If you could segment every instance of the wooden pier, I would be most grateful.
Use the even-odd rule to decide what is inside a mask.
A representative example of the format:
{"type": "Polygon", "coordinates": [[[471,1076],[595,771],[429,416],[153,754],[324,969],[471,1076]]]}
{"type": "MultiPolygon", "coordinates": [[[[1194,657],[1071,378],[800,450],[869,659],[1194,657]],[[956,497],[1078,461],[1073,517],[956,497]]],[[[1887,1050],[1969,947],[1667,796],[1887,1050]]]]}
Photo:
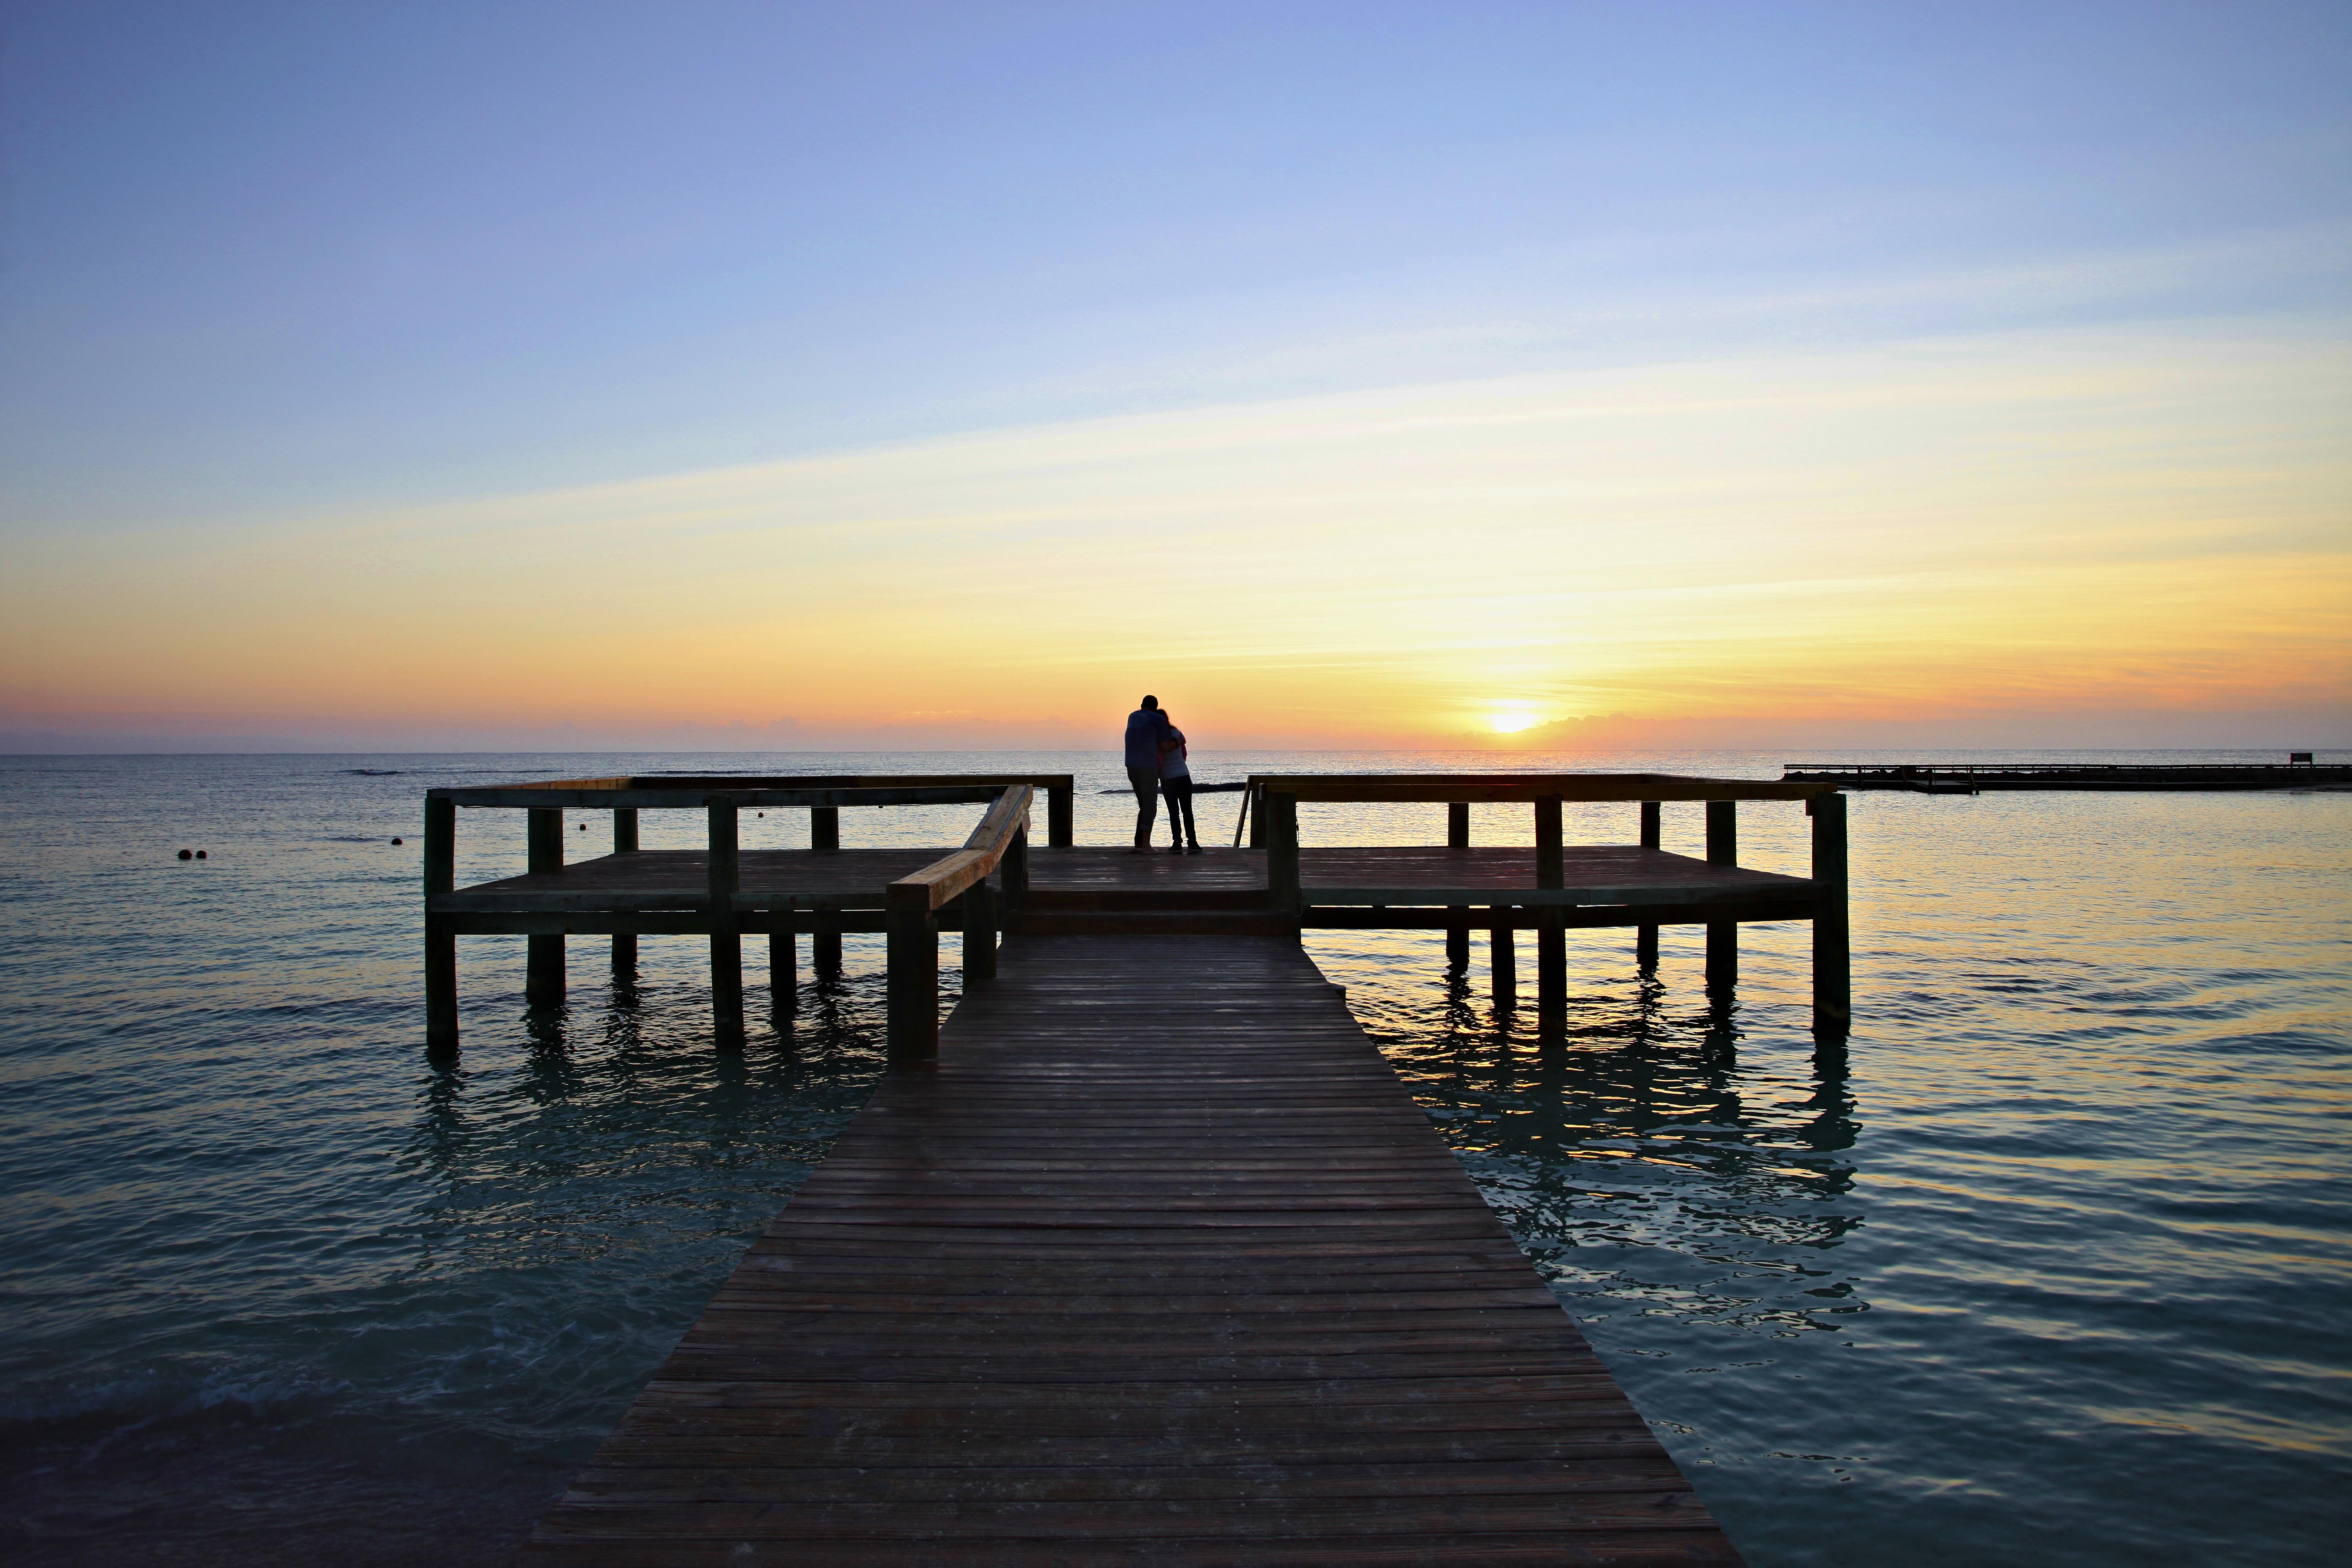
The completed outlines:
{"type": "Polygon", "coordinates": [[[1067,776],[606,779],[433,791],[426,803],[425,913],[429,1047],[457,1047],[457,939],[469,933],[526,934],[533,1000],[561,997],[566,939],[601,934],[625,967],[646,934],[707,939],[718,1042],[743,1040],[742,939],[769,936],[773,1005],[793,1005],[802,935],[822,973],[846,931],[887,931],[888,1076],[534,1535],[525,1560],[544,1564],[1034,1564],[1724,1563],[1734,1551],[1299,944],[1312,927],[1444,930],[1450,966],[1484,933],[1498,999],[1516,994],[1517,932],[1535,932],[1539,1037],[1562,1037],[1570,930],[1629,925],[1646,969],[1664,923],[1704,925],[1709,990],[1728,996],[1741,921],[1811,921],[1816,1030],[1834,1038],[1848,1020],[1844,799],[1826,784],[1628,775],[1258,776],[1247,787],[1253,845],[1182,858],[1074,844],[1067,776]],[[1445,843],[1366,847],[1301,843],[1300,804],[1443,805],[1445,843]],[[841,809],[960,802],[986,808],[961,848],[844,848],[841,809]],[[460,889],[453,882],[459,807],[530,811],[526,871],[460,889]],[[1809,877],[1738,865],[1739,802],[1801,803],[1812,819],[1809,877]],[[1567,802],[1623,802],[1638,831],[1631,844],[1566,845],[1567,802]],[[698,810],[709,825],[702,850],[639,849],[637,811],[698,810]],[[808,848],[743,850],[741,812],[806,809],[808,848]],[[1527,806],[1531,846],[1472,847],[1471,806],[1527,806]],[[610,811],[613,853],[565,865],[563,812],[610,811]],[[1664,810],[1705,812],[1704,858],[1660,848],[1664,810]],[[962,933],[963,997],[941,1029],[940,933],[962,933]],[[1049,799],[1049,843],[1031,848],[1028,818],[1040,792],[1049,799]]]}
{"type": "Polygon", "coordinates": [[[744,1260],[533,1537],[522,1562],[567,1568],[771,1563],[797,1565],[1731,1563],[1733,1549],[1328,984],[1293,940],[1276,936],[1020,934],[1004,944],[996,978],[966,993],[929,1067],[894,1072],[744,1260]]]}
{"type": "Polygon", "coordinates": [[[940,934],[961,931],[966,978],[987,978],[1000,936],[1010,931],[1287,934],[1319,927],[1445,930],[1449,963],[1465,963],[1473,932],[1487,933],[1497,994],[1517,995],[1516,932],[1536,933],[1538,1028],[1555,1034],[1564,1023],[1568,930],[1633,926],[1641,966],[1654,966],[1661,925],[1704,925],[1709,988],[1736,985],[1739,923],[1799,920],[1812,924],[1815,1029],[1842,1033],[1850,1016],[1844,798],[1829,784],[1699,779],[1654,774],[1263,775],[1250,780],[1246,813],[1253,847],[1179,858],[1075,846],[1069,775],[936,775],[890,778],[664,777],[572,780],[429,792],[424,826],[427,1047],[446,1055],[458,1047],[457,938],[473,933],[528,935],[527,993],[538,1004],[562,999],[567,936],[607,935],[616,967],[633,966],[641,935],[702,935],[709,941],[716,1034],[723,1045],[743,1038],[742,939],[769,937],[772,998],[791,1005],[803,934],[818,974],[838,969],[843,933],[887,931],[892,1059],[923,1060],[937,1051],[940,934]],[[1444,845],[1326,847],[1301,844],[1300,803],[1444,805],[1444,845]],[[958,850],[842,848],[838,823],[843,807],[985,803],[983,820],[958,850]],[[458,889],[453,874],[458,808],[523,808],[530,816],[525,873],[458,889]],[[1801,803],[1811,818],[1811,874],[1801,879],[1738,866],[1736,814],[1740,802],[1801,803]],[[1611,847],[1563,843],[1566,802],[1638,805],[1637,841],[1611,847]],[[740,816],[751,809],[808,811],[811,846],[805,850],[741,850],[740,816]],[[645,809],[694,809],[709,821],[704,850],[641,850],[636,814],[645,809]],[[1471,847],[1468,813],[1474,804],[1520,804],[1532,810],[1530,847],[1471,847]],[[565,810],[611,813],[613,853],[566,864],[565,810]],[[1659,847],[1666,806],[1698,805],[1706,815],[1706,858],[1669,855],[1659,847]],[[1036,794],[1049,797],[1048,845],[1033,853],[1027,826],[1036,794]]]}

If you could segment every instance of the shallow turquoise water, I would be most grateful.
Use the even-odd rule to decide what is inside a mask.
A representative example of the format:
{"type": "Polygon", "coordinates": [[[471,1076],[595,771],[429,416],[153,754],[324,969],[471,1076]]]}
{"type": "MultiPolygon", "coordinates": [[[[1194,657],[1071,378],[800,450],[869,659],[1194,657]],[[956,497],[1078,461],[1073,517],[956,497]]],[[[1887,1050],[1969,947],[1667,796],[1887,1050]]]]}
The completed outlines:
{"type": "MultiPolygon", "coordinates": [[[[1806,1028],[1804,928],[1748,928],[1737,1004],[1712,1011],[1699,987],[1696,937],[1668,933],[1656,983],[1639,981],[1626,933],[1572,934],[1570,1037],[1549,1050],[1486,999],[1484,953],[1449,983],[1435,936],[1318,932],[1309,946],[1757,1564],[2314,1563],[2337,1551],[2352,1396],[2352,1208],[2345,1178],[2352,1015],[2352,795],[1856,796],[1853,808],[1857,1028],[1843,1051],[1820,1054],[1806,1028]]],[[[432,784],[667,768],[1061,768],[1117,784],[1115,755],[1055,758],[6,758],[0,883],[0,1216],[9,1264],[0,1300],[0,1542],[18,1562],[500,1562],[863,1098],[879,1067],[879,944],[850,938],[847,981],[735,1058],[712,1050],[700,943],[648,939],[635,990],[615,994],[593,942],[574,942],[571,1004],[554,1019],[525,1013],[518,939],[462,943],[466,1054],[453,1072],[422,1059],[415,883],[418,797],[432,784]]],[[[1431,840],[1434,809],[1302,813],[1308,842],[1431,840]]],[[[845,842],[959,842],[977,807],[845,815],[845,842]]],[[[1743,860],[1801,871],[1804,820],[1796,808],[1747,807],[1743,860]]],[[[461,877],[493,875],[520,861],[514,814],[464,814],[461,877]]],[[[1407,755],[1195,757],[1203,780],[1262,766],[1425,767],[1407,755]]],[[[1575,763],[1774,776],[1777,755],[1577,758],[1575,763]]],[[[1082,793],[1081,841],[1121,838],[1124,802],[1082,793]]],[[[1629,840],[1630,807],[1589,810],[1571,840],[1629,840]]],[[[797,842],[804,818],[747,824],[746,844],[797,842]]],[[[1696,847],[1697,808],[1667,808],[1668,848],[1696,847]]],[[[689,841],[698,826],[647,814],[646,844],[689,841]]],[[[1205,798],[1203,830],[1231,833],[1233,797],[1205,798]]],[[[1481,837],[1525,841],[1523,823],[1482,813],[1481,837]]]]}

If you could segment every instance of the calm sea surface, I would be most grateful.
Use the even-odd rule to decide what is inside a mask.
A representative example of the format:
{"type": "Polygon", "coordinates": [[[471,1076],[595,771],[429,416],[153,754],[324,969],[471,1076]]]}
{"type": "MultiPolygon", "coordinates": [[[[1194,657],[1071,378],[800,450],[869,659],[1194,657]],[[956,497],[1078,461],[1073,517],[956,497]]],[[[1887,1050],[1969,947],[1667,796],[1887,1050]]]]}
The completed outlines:
{"type": "MultiPolygon", "coordinates": [[[[2351,1433],[2352,793],[1857,796],[1853,803],[1856,1028],[1843,1051],[1818,1052],[1807,1028],[1805,928],[1748,927],[1737,1006],[1712,1015],[1700,990],[1698,938],[1668,931],[1655,984],[1636,977],[1630,932],[1570,933],[1570,1037],[1554,1050],[1490,1005],[1482,943],[1465,982],[1447,983],[1437,934],[1310,933],[1321,963],[1754,1564],[2305,1563],[2343,1561],[2351,1433]]],[[[570,1005],[555,1019],[525,1013],[520,938],[462,942],[463,1065],[439,1071],[422,1054],[417,825],[429,785],[667,769],[873,772],[1021,767],[1080,773],[1080,842],[1120,842],[1131,819],[1113,755],[0,758],[0,1549],[14,1563],[500,1563],[857,1108],[880,1070],[880,939],[848,938],[848,978],[738,1057],[712,1049],[702,943],[648,938],[635,990],[615,994],[597,942],[573,941],[570,1005]]],[[[1194,753],[1203,782],[1249,771],[1496,766],[1493,755],[1194,753]]],[[[1439,811],[1308,808],[1307,842],[1439,842],[1439,811]]],[[[1778,776],[1778,753],[1516,756],[1511,764],[1778,776]]],[[[845,843],[959,843],[977,807],[845,813],[845,843]]],[[[461,816],[461,881],[520,868],[520,814],[461,816]]],[[[1743,861],[1802,872],[1801,808],[1743,807],[1743,861]]],[[[1572,815],[1570,842],[1631,842],[1631,806],[1572,815]]],[[[805,842],[798,813],[746,822],[746,847],[805,842]]],[[[1528,842],[1523,816],[1498,807],[1477,819],[1481,842],[1528,842]]],[[[1666,847],[1699,853],[1699,809],[1667,807],[1666,847]]],[[[697,841],[698,822],[647,813],[647,847],[697,841]]],[[[1235,796],[1203,798],[1203,831],[1231,836],[1235,796]]]]}

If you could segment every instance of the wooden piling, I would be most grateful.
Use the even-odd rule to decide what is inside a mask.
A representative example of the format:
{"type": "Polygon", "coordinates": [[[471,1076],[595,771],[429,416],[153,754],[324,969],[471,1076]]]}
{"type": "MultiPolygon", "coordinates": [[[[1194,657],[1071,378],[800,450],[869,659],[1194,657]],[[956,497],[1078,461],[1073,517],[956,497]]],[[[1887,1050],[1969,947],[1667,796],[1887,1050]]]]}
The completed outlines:
{"type": "MultiPolygon", "coordinates": [[[[1646,974],[1654,973],[1658,963],[1660,928],[1656,922],[1644,922],[1637,926],[1636,938],[1637,971],[1646,974]]],[[[1662,850],[1662,803],[1655,801],[1640,802],[1640,847],[1648,850],[1662,850]]]]}
{"type": "MultiPolygon", "coordinates": [[[[1454,906],[1448,909],[1449,923],[1446,935],[1446,958],[1449,970],[1466,970],[1469,959],[1468,907],[1454,906]]],[[[1470,842],[1470,809],[1467,802],[1454,802],[1447,805],[1447,842],[1449,848],[1467,849],[1470,842]]]]}
{"type": "Polygon", "coordinates": [[[1297,797],[1280,792],[1268,792],[1262,801],[1267,833],[1267,869],[1270,910],[1280,917],[1297,920],[1302,910],[1297,797]]]}
{"type": "Polygon", "coordinates": [[[962,894],[963,928],[962,942],[963,975],[966,987],[995,978],[997,967],[997,932],[999,921],[995,890],[984,879],[962,894]]]}
{"type": "Polygon", "coordinates": [[[938,923],[920,890],[895,886],[889,889],[887,927],[886,1054],[891,1068],[924,1066],[936,1060],[938,1050],[938,923]]]}
{"type": "MultiPolygon", "coordinates": [[[[1708,921],[1706,930],[1706,986],[1726,994],[1738,984],[1738,967],[1736,921],[1708,921]]],[[[1728,799],[1706,802],[1706,859],[1711,864],[1733,867],[1737,864],[1737,803],[1728,799]]]]}
{"type": "MultiPolygon", "coordinates": [[[[536,1007],[561,1005],[566,993],[565,939],[561,933],[527,936],[526,999],[536,1007]]],[[[526,814],[527,869],[530,874],[560,874],[564,864],[563,815],[561,809],[530,809],[526,814]]]]}
{"type": "Polygon", "coordinates": [[[1047,787],[1047,822],[1049,848],[1074,847],[1075,785],[1057,784],[1047,787]]]}
{"type": "Polygon", "coordinates": [[[449,800],[427,796],[425,806],[423,857],[424,890],[428,905],[425,938],[425,973],[427,1052],[445,1056],[456,1053],[459,1039],[455,958],[455,933],[449,920],[428,912],[431,899],[455,891],[454,841],[456,805],[449,800]]]}
{"type": "Polygon", "coordinates": [[[1002,901],[1005,914],[1016,916],[1021,913],[1028,902],[1030,868],[1027,830],[1024,828],[1014,833],[1000,866],[999,874],[1002,886],[1002,901]]]}
{"type": "Polygon", "coordinates": [[[1811,823],[1811,877],[1816,885],[1818,900],[1812,924],[1812,971],[1815,1030],[1822,1034],[1844,1035],[1851,1021],[1851,973],[1848,896],[1848,851],[1846,798],[1841,794],[1829,794],[1807,802],[1811,823]]]}
{"type": "MultiPolygon", "coordinates": [[[[841,932],[835,931],[813,932],[811,940],[811,964],[813,975],[820,984],[838,981],[844,972],[841,932]]],[[[836,851],[840,848],[838,807],[817,807],[811,810],[811,848],[819,851],[836,851]]]]}
{"type": "Polygon", "coordinates": [[[709,889],[712,923],[710,937],[711,977],[715,1037],[722,1047],[740,1044],[744,1033],[740,932],[732,901],[740,882],[738,806],[732,797],[714,795],[707,803],[709,827],[709,889]]]}
{"type": "MultiPolygon", "coordinates": [[[[616,808],[613,814],[613,849],[615,854],[638,852],[638,814],[635,808],[616,808]]],[[[638,960],[637,937],[634,934],[615,934],[611,939],[611,963],[616,974],[633,974],[638,960]]]]}
{"type": "MultiPolygon", "coordinates": [[[[1566,1014],[1565,908],[1555,903],[1537,907],[1538,1032],[1547,1039],[1564,1036],[1566,1014]]],[[[1559,796],[1539,796],[1534,803],[1538,889],[1559,889],[1564,888],[1564,848],[1563,802],[1559,796]]]]}

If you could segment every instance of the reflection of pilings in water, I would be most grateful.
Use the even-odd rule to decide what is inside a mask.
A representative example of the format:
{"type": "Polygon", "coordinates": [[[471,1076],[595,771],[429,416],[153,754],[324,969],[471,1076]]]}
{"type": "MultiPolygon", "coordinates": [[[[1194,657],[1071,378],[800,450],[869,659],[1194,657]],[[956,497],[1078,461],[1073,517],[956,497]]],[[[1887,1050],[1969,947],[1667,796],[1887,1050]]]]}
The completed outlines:
{"type": "Polygon", "coordinates": [[[771,1011],[776,1031],[781,1038],[789,1042],[793,1018],[798,1007],[797,937],[790,931],[777,931],[770,935],[770,976],[771,1011]]]}
{"type": "Polygon", "coordinates": [[[436,1177],[455,1176],[460,1163],[465,1129],[461,1112],[467,1075],[454,1060],[430,1057],[421,1100],[422,1107],[411,1142],[427,1173],[436,1177]]]}
{"type": "Polygon", "coordinates": [[[1510,910],[1497,906],[1490,911],[1495,918],[1490,941],[1490,980],[1494,1005],[1499,1017],[1517,1005],[1517,980],[1515,938],[1508,918],[1510,910]]]}
{"type": "MultiPolygon", "coordinates": [[[[1658,963],[1660,927],[1655,923],[1643,923],[1636,927],[1636,967],[1643,975],[1654,975],[1658,963]]],[[[1640,804],[1640,847],[1647,851],[1662,849],[1662,802],[1650,801],[1640,804]]]]}

